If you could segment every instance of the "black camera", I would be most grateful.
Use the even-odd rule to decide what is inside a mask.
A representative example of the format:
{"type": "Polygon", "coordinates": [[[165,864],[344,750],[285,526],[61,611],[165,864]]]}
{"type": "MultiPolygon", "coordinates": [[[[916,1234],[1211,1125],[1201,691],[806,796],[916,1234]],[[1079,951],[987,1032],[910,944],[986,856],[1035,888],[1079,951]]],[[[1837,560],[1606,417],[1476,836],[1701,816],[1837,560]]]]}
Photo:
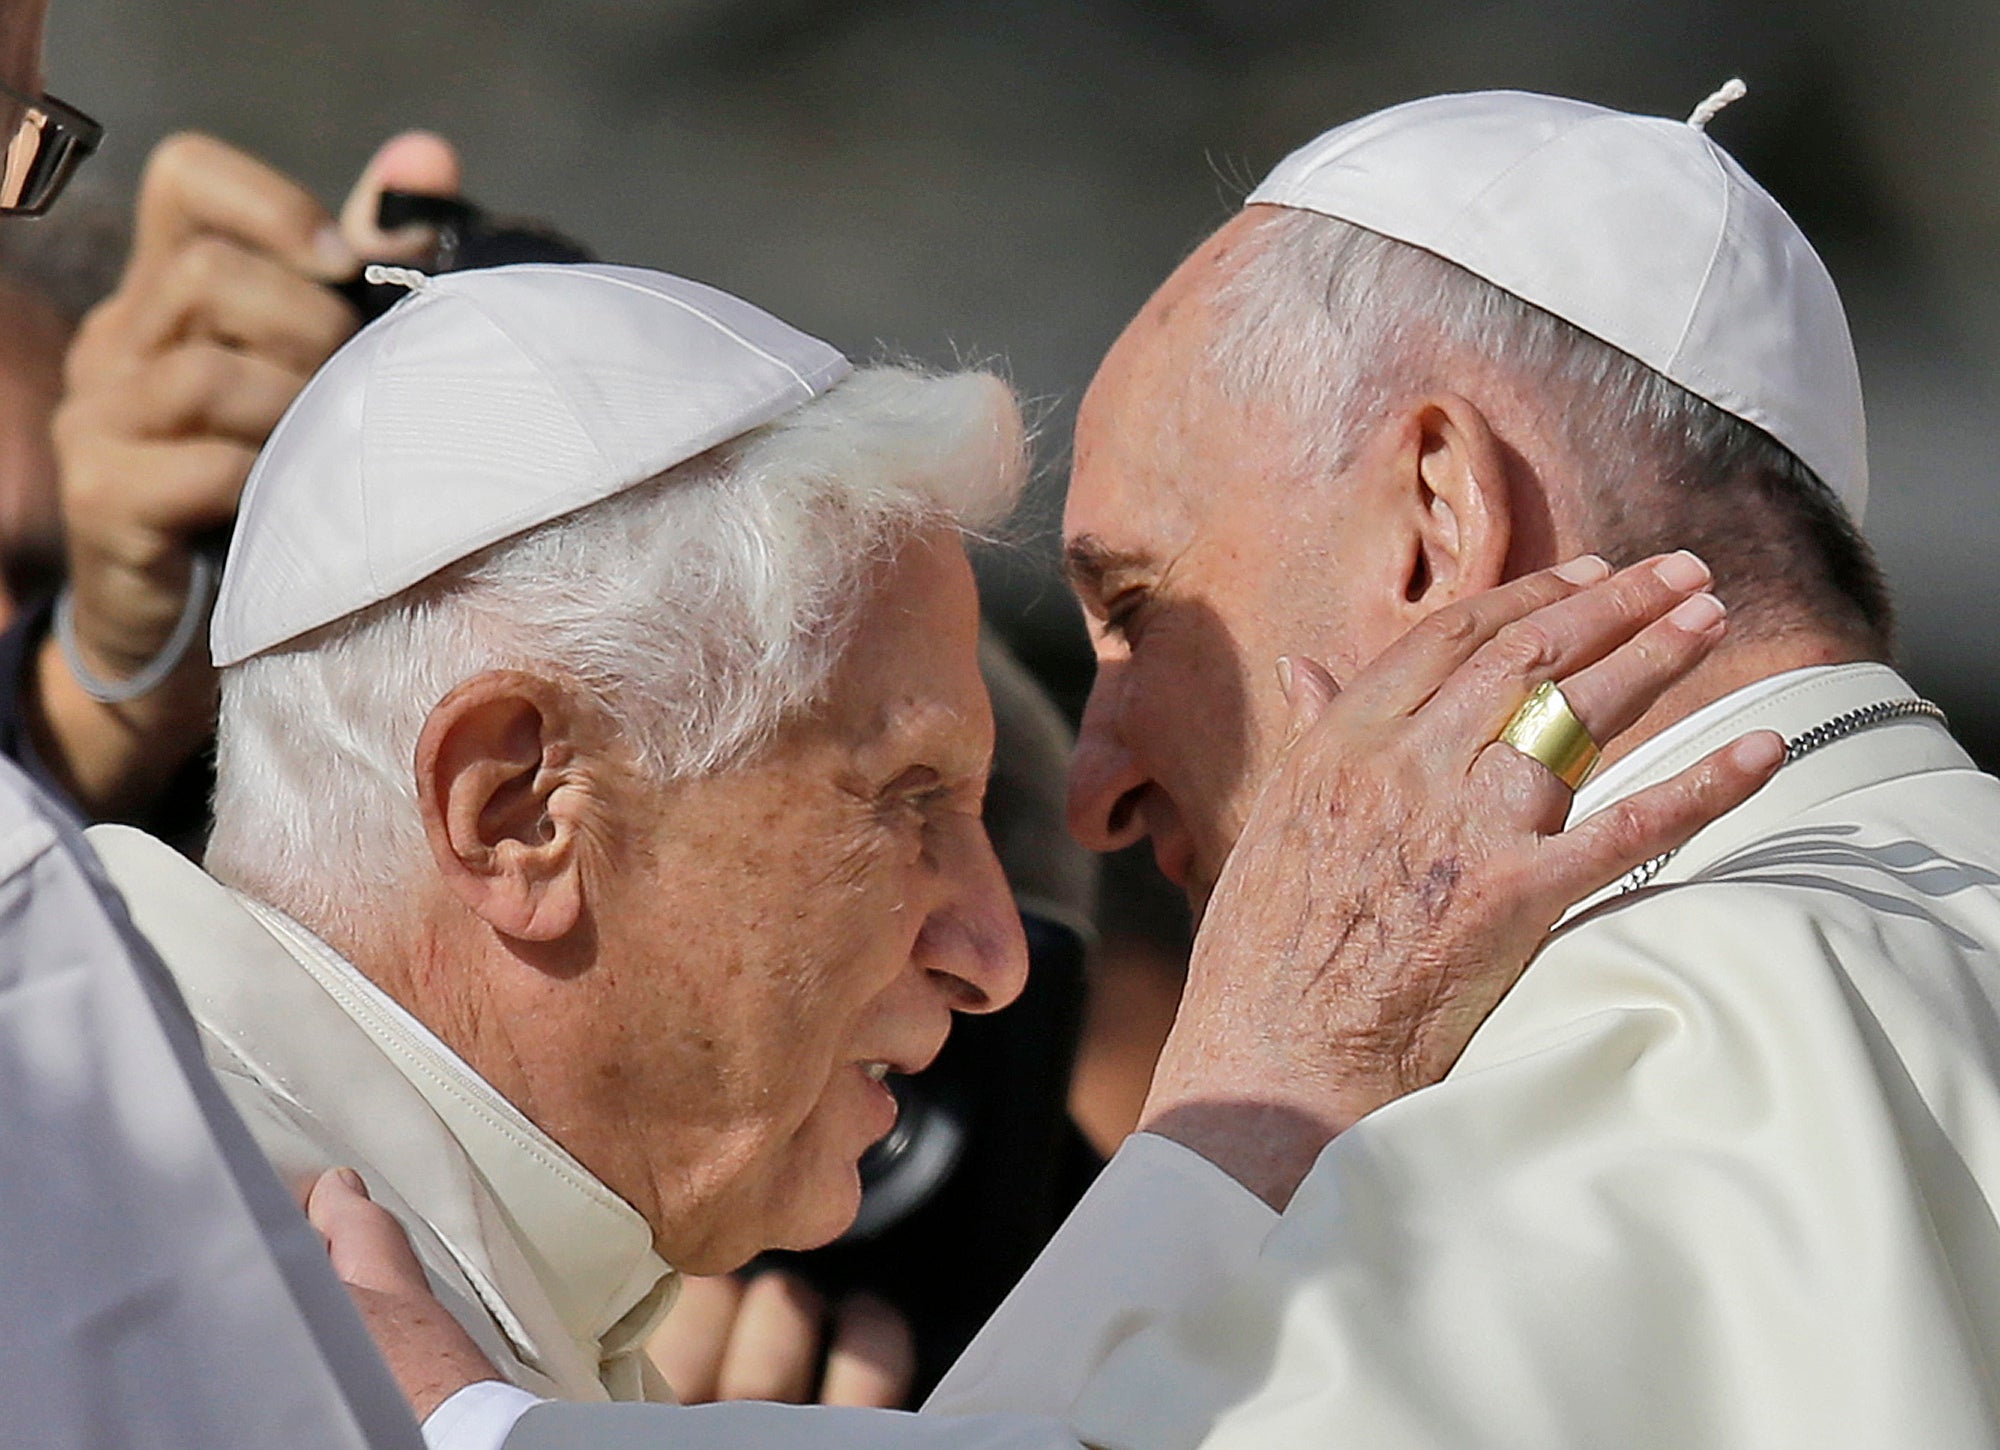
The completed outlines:
{"type": "MultiPolygon", "coordinates": [[[[385,232],[413,225],[427,225],[436,231],[438,239],[432,258],[420,270],[439,273],[531,262],[576,263],[596,260],[591,252],[573,240],[541,224],[528,221],[495,219],[477,205],[461,199],[385,190],[378,205],[377,226],[385,232]]],[[[381,315],[408,293],[405,288],[356,278],[333,287],[357,309],[365,323],[381,315]]]]}

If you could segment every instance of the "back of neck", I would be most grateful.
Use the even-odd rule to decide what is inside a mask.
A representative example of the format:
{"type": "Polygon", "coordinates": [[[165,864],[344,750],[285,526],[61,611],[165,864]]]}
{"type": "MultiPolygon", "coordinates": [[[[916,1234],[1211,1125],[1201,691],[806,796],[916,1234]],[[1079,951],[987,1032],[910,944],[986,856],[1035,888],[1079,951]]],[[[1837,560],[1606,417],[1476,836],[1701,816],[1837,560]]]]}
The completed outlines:
{"type": "Polygon", "coordinates": [[[1879,654],[1834,633],[1806,630],[1725,640],[1712,654],[1669,690],[1633,725],[1603,746],[1603,763],[1612,763],[1674,724],[1706,706],[1756,682],[1797,669],[1823,665],[1867,662],[1880,659],[1879,654]]]}

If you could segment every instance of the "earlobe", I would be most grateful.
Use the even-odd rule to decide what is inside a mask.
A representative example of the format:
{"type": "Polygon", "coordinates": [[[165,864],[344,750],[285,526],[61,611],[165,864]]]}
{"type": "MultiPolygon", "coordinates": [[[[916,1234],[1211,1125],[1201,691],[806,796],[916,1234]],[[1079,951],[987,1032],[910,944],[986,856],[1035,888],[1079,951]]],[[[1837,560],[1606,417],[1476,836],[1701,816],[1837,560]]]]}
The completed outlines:
{"type": "Polygon", "coordinates": [[[1414,545],[1405,598],[1426,612],[1492,587],[1504,581],[1511,521],[1505,451],[1483,412],[1465,397],[1441,393],[1428,399],[1413,413],[1413,467],[1414,545]]]}
{"type": "Polygon", "coordinates": [[[420,736],[415,764],[420,808],[434,865],[463,905],[503,936],[524,941],[553,941],[574,930],[584,914],[577,825],[570,807],[567,764],[575,758],[567,696],[551,682],[516,671],[493,671],[462,683],[431,712],[420,736]]]}

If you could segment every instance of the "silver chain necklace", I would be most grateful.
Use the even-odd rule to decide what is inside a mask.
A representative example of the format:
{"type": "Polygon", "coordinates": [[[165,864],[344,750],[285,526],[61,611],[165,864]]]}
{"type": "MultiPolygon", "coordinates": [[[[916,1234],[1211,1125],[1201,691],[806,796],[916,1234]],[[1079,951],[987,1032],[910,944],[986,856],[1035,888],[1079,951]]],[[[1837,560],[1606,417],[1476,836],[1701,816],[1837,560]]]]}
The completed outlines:
{"type": "MultiPolygon", "coordinates": [[[[1843,713],[1789,740],[1780,769],[1834,742],[1883,723],[1913,717],[1927,717],[1947,724],[1944,710],[1928,700],[1912,697],[1879,702],[1843,713]]],[[[1649,885],[1680,849],[1676,848],[1651,859],[1627,874],[1616,886],[1616,894],[1621,896],[1649,885]]]]}

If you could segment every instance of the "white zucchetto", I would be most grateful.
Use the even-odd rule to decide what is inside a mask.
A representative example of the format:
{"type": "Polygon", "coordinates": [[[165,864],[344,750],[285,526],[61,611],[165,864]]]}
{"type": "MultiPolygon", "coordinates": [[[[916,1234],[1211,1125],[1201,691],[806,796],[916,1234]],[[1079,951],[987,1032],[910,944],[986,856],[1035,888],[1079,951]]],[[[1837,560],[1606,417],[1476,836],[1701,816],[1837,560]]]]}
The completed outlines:
{"type": "Polygon", "coordinates": [[[1816,472],[1858,522],[1869,483],[1859,374],[1844,312],[1828,271],[1789,215],[1702,129],[1716,111],[1743,92],[1732,82],[1684,122],[1628,114],[1570,100],[1513,91],[1445,95],[1394,106],[1326,133],[1284,159],[1246,201],[1316,211],[1430,251],[1618,348],[1700,397],[1770,434],[1816,472]]]}
{"type": "Polygon", "coordinates": [[[405,274],[413,293],[346,343],[310,381],[276,427],[248,477],[213,617],[210,645],[216,666],[227,667],[384,600],[487,546],[622,491],[760,426],[822,393],[852,371],[840,352],[727,293],[659,272],[598,264],[526,264],[428,277],[405,274]]]}

